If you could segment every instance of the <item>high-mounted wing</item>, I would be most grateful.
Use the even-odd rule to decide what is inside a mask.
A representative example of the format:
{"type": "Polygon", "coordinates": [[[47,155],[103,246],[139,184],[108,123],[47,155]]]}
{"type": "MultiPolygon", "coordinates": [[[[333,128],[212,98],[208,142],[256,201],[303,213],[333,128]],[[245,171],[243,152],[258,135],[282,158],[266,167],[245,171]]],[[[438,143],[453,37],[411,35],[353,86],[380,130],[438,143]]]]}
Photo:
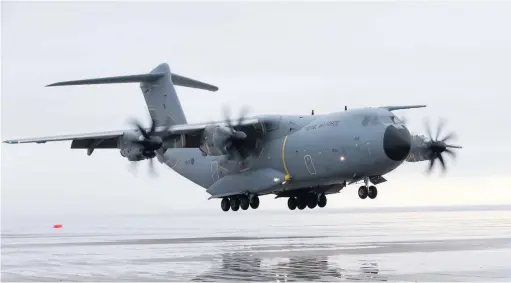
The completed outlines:
{"type": "MultiPolygon", "coordinates": [[[[171,126],[168,131],[173,134],[186,134],[200,132],[204,130],[208,126],[223,126],[227,127],[235,121],[215,121],[217,122],[206,123],[186,124],[171,126]]],[[[256,118],[250,118],[244,120],[236,126],[243,127],[257,125],[255,124],[260,123],[260,120],[256,118]]]]}
{"type": "Polygon", "coordinates": [[[399,110],[406,109],[423,108],[427,106],[425,105],[410,105],[406,106],[406,105],[404,106],[383,106],[379,108],[382,108],[387,109],[389,111],[399,110]]]}
{"type": "Polygon", "coordinates": [[[162,142],[168,147],[198,148],[210,155],[218,155],[227,154],[230,152],[219,151],[215,151],[215,148],[223,148],[223,142],[232,142],[231,138],[239,138],[240,142],[235,142],[236,151],[242,155],[247,153],[256,147],[257,138],[261,136],[264,131],[264,127],[259,118],[249,118],[236,122],[231,120],[208,123],[204,123],[177,125],[166,127],[144,128],[102,132],[61,135],[42,137],[17,139],[5,140],[4,143],[12,144],[31,143],[40,143],[64,141],[72,141],[71,146],[72,149],[87,149],[90,156],[95,148],[109,148],[113,149],[122,148],[120,139],[124,137],[126,141],[137,143],[144,143],[144,146],[155,146],[155,143],[163,145],[162,142]]]}
{"type": "Polygon", "coordinates": [[[72,140],[71,148],[76,149],[87,149],[87,154],[91,155],[95,148],[118,148],[119,138],[123,136],[124,132],[122,131],[105,131],[107,132],[85,133],[79,134],[61,135],[44,137],[32,138],[18,139],[6,140],[2,142],[10,144],[33,143],[43,143],[50,142],[67,141],[72,140]]]}
{"type": "Polygon", "coordinates": [[[41,143],[61,141],[74,140],[98,139],[104,139],[104,140],[108,139],[117,138],[123,135],[123,131],[105,131],[107,132],[87,133],[79,134],[61,135],[42,137],[33,138],[15,139],[2,141],[5,143],[11,144],[28,143],[41,143]]]}

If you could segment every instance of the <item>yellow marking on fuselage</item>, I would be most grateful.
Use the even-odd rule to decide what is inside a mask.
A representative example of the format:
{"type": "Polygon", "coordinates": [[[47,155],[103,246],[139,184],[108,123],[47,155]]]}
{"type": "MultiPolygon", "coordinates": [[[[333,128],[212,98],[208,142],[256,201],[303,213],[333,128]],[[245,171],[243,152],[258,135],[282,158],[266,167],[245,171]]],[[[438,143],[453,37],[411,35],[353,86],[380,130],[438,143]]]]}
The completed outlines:
{"type": "Polygon", "coordinates": [[[288,136],[285,136],[284,140],[283,140],[281,152],[281,157],[283,164],[284,169],[286,174],[285,177],[285,181],[289,181],[291,178],[290,172],[289,171],[287,167],[287,165],[285,161],[285,148],[288,136]]]}

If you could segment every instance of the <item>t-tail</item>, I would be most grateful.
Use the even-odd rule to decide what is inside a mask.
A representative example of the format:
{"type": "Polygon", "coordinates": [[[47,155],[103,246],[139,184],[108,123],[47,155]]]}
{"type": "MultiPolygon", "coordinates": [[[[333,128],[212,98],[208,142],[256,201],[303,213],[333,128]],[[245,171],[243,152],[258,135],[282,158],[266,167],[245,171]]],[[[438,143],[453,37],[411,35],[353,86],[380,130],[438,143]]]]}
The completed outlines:
{"type": "Polygon", "coordinates": [[[51,84],[47,86],[87,85],[92,84],[130,83],[139,82],[147,106],[151,117],[157,125],[169,124],[172,125],[186,124],[187,122],[185,115],[175,89],[174,85],[213,91],[217,91],[218,87],[199,81],[175,74],[171,72],[168,64],[164,63],[153,69],[150,73],[146,74],[131,75],[111,77],[106,77],[82,80],[66,81],[51,84]]]}

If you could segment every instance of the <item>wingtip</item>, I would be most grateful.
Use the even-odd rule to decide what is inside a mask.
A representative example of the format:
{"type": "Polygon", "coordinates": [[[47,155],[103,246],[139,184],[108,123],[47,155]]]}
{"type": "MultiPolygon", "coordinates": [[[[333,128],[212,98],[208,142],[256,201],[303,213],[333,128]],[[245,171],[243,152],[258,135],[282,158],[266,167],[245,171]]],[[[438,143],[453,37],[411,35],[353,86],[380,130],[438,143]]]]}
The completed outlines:
{"type": "Polygon", "coordinates": [[[50,87],[55,86],[65,85],[66,82],[56,82],[46,85],[46,87],[50,87]]]}

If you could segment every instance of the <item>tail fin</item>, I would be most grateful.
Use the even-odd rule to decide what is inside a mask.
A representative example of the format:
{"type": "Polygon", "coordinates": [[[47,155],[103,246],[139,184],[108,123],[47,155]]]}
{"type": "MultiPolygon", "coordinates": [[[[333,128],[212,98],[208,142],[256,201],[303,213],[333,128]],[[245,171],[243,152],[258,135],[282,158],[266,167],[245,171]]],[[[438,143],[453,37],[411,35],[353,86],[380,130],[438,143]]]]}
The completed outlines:
{"type": "Polygon", "coordinates": [[[81,80],[60,82],[48,85],[49,86],[81,85],[94,84],[127,83],[140,82],[140,86],[144,96],[151,118],[156,121],[157,125],[161,125],[170,119],[172,125],[188,123],[175,90],[174,85],[213,91],[217,91],[218,87],[172,73],[167,63],[163,63],[156,67],[148,74],[144,74],[123,76],[109,77],[81,80]]]}

